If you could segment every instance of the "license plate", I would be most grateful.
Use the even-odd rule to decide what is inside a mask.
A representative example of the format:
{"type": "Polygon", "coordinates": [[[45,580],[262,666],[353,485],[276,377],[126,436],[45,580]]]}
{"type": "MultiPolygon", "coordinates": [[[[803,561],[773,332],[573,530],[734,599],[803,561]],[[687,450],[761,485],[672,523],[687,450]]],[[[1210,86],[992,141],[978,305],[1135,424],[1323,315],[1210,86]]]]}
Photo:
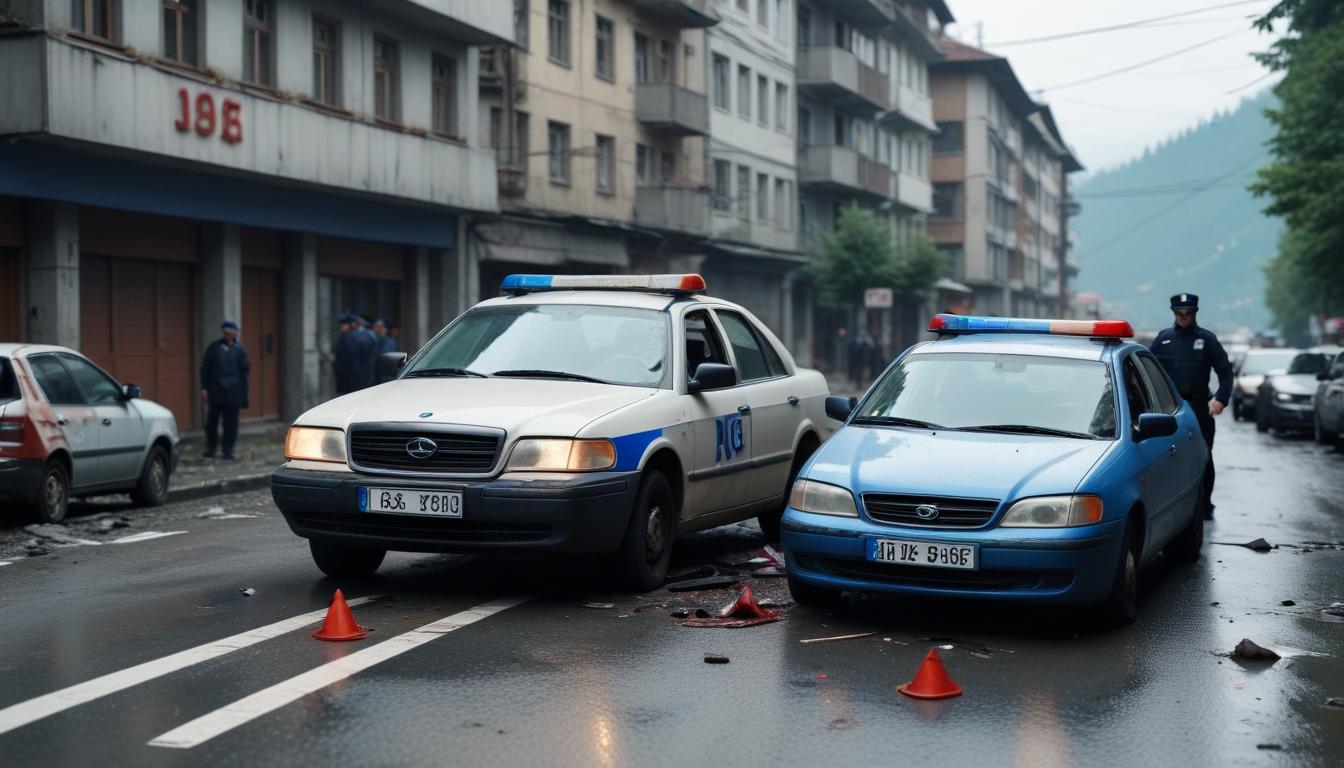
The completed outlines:
{"type": "Polygon", "coordinates": [[[463,514],[463,494],[459,491],[421,491],[393,488],[359,487],[359,511],[364,512],[373,512],[416,515],[425,515],[455,518],[461,518],[463,514]]]}
{"type": "Polygon", "coordinates": [[[867,560],[877,562],[923,566],[928,567],[973,570],[978,570],[978,546],[971,544],[948,544],[933,542],[890,539],[867,539],[867,560]]]}

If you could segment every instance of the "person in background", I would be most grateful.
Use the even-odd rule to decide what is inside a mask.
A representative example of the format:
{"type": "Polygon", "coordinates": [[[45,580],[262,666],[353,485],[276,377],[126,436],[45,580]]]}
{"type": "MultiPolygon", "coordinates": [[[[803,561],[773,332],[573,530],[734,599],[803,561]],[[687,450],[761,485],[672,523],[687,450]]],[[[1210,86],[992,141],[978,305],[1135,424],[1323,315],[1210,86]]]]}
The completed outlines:
{"type": "Polygon", "coordinates": [[[246,352],[238,338],[240,325],[232,319],[226,319],[221,323],[222,338],[208,345],[202,360],[200,371],[203,398],[207,404],[206,434],[207,442],[204,458],[214,458],[217,446],[222,447],[222,459],[233,460],[240,412],[249,405],[249,386],[250,364],[246,352]],[[218,433],[221,419],[223,423],[222,445],[220,446],[218,433]]]}
{"type": "Polygon", "coordinates": [[[390,328],[388,323],[384,319],[380,318],[373,322],[372,330],[379,342],[379,354],[399,351],[396,338],[390,335],[390,328]]]}
{"type": "Polygon", "coordinates": [[[336,394],[342,395],[362,389],[372,385],[374,376],[373,358],[376,354],[376,341],[372,334],[359,327],[359,318],[351,313],[347,313],[340,318],[341,334],[334,346],[334,368],[336,383],[336,394]]]}

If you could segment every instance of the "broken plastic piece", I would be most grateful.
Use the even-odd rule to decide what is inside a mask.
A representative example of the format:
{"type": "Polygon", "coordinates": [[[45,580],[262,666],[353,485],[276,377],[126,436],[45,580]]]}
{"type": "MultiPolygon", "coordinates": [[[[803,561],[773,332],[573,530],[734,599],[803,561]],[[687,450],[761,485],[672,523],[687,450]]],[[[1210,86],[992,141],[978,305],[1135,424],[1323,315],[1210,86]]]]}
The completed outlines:
{"type": "Polygon", "coordinates": [[[242,595],[250,597],[256,594],[256,590],[253,588],[242,588],[239,590],[242,595]]]}
{"type": "Polygon", "coordinates": [[[682,622],[683,626],[741,628],[777,621],[781,618],[779,612],[762,608],[756,603],[750,587],[745,586],[735,601],[721,609],[717,617],[701,618],[697,617],[682,622]]]}
{"type": "Polygon", "coordinates": [[[868,632],[844,635],[837,636],[803,639],[798,642],[804,644],[808,644],[825,642],[840,641],[863,638],[876,634],[872,631],[868,632]]]}
{"type": "Polygon", "coordinates": [[[726,664],[730,662],[729,656],[713,653],[704,653],[704,662],[708,664],[726,664]]]}

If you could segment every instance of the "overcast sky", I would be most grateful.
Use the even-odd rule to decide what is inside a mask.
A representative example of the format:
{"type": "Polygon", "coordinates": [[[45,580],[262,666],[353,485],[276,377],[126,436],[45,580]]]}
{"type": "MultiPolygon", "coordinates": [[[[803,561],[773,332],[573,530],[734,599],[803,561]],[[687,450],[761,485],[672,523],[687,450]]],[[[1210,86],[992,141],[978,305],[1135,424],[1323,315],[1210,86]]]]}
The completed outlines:
{"type": "Polygon", "coordinates": [[[950,35],[976,45],[978,21],[985,49],[1008,58],[1028,93],[1050,104],[1064,135],[1090,173],[1118,165],[1165,138],[1274,84],[1278,78],[1256,64],[1249,53],[1266,49],[1273,39],[1250,28],[1251,19],[1273,6],[1273,0],[1256,0],[1233,5],[1227,0],[947,0],[957,22],[949,28],[950,35]],[[1122,30],[1019,45],[1009,42],[1178,14],[1213,6],[1225,7],[1122,30]],[[1068,87],[1059,87],[1078,80],[1149,60],[1220,37],[1224,37],[1185,53],[1120,74],[1068,87]]]}

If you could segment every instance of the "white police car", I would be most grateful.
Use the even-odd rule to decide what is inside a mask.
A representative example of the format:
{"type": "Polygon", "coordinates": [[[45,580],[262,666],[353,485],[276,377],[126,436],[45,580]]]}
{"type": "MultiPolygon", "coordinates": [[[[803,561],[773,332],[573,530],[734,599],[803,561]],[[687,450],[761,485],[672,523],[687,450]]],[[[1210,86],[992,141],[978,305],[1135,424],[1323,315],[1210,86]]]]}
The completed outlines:
{"type": "Polygon", "coordinates": [[[376,571],[387,551],[611,553],[631,586],[648,590],[663,582],[674,537],[757,515],[767,535],[774,539],[792,477],[837,424],[825,415],[826,382],[818,372],[797,367],[786,348],[753,315],[735,304],[699,295],[706,287],[700,275],[609,276],[510,275],[502,285],[508,296],[484,301],[457,318],[406,363],[396,380],[332,400],[303,414],[286,435],[286,463],[272,475],[272,495],[295,534],[307,538],[317,567],[331,576],[360,576],[376,571]]]}

